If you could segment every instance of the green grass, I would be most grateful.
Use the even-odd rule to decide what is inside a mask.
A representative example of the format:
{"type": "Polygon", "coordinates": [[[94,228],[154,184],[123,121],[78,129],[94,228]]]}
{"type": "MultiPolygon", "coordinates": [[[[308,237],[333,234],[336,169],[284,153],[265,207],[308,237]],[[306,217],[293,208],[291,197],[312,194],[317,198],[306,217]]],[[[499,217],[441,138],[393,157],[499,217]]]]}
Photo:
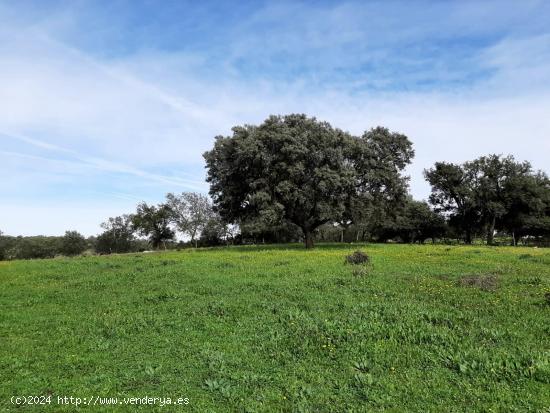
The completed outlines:
{"type": "Polygon", "coordinates": [[[354,266],[344,264],[344,257],[359,246],[325,244],[309,252],[296,245],[267,247],[243,247],[66,259],[0,262],[0,409],[7,411],[76,411],[75,406],[57,406],[57,395],[81,397],[189,397],[188,406],[170,407],[151,406],[79,407],[84,411],[130,411],[261,412],[280,411],[343,412],[347,411],[434,412],[548,412],[550,408],[550,305],[545,303],[545,292],[550,290],[550,250],[522,248],[368,245],[360,247],[373,258],[361,277],[354,274],[354,266]],[[15,395],[53,395],[52,405],[16,407],[8,400],[15,395]],[[459,281],[464,277],[474,281],[494,277],[496,286],[459,281]]]}

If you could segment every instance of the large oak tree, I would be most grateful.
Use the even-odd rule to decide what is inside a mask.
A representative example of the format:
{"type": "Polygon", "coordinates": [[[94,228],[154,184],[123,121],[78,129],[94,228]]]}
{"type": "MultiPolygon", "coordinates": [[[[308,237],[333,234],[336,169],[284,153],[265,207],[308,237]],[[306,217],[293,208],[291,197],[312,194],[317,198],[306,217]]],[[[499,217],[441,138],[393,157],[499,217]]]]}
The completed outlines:
{"type": "Polygon", "coordinates": [[[236,223],[252,220],[264,222],[266,226],[277,225],[284,221],[297,225],[303,231],[306,248],[312,247],[314,230],[328,221],[341,222],[351,200],[363,199],[373,194],[386,193],[391,185],[404,189],[400,172],[413,156],[410,141],[403,135],[391,133],[386,128],[375,128],[361,137],[355,137],[322,121],[299,114],[284,116],[271,116],[259,126],[247,125],[234,127],[232,136],[218,136],[213,149],[204,154],[208,171],[207,180],[210,184],[210,192],[216,209],[226,221],[236,223]]]}

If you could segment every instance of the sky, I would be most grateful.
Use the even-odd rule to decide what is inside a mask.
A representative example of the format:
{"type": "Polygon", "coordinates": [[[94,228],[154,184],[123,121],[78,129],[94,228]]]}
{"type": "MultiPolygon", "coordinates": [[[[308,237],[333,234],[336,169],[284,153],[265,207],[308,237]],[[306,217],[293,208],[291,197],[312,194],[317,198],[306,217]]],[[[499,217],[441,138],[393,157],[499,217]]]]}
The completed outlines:
{"type": "Polygon", "coordinates": [[[101,232],[99,224],[111,216],[132,212],[139,201],[162,203],[166,192],[208,191],[202,154],[213,146],[214,136],[230,134],[232,125],[258,124],[271,114],[306,113],[356,135],[378,125],[409,136],[417,155],[408,170],[411,192],[416,199],[427,199],[430,189],[422,173],[437,161],[461,162],[491,153],[515,155],[516,159],[530,161],[535,169],[550,170],[550,1],[317,1],[313,2],[257,1],[53,1],[0,1],[0,230],[11,235],[60,235],[71,229],[90,236],[101,232]]]}

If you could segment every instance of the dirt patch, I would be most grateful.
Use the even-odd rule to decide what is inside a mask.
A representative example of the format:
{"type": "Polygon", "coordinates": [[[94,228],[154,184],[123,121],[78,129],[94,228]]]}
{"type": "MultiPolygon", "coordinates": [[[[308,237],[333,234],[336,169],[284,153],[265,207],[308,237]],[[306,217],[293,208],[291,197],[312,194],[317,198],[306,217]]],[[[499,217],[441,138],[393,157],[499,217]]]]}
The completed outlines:
{"type": "Polygon", "coordinates": [[[458,280],[458,285],[465,287],[476,287],[484,291],[495,291],[498,286],[498,281],[496,276],[492,275],[470,275],[462,277],[458,280]]]}

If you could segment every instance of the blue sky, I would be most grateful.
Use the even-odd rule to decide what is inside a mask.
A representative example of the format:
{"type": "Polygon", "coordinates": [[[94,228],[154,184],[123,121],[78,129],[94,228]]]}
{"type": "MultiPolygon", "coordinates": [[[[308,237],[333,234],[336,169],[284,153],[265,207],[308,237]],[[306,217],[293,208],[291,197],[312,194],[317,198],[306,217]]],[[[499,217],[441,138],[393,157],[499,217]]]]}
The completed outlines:
{"type": "Polygon", "coordinates": [[[333,125],[357,134],[378,124],[406,134],[413,141],[417,155],[409,171],[413,196],[425,199],[430,191],[421,174],[437,160],[460,162],[489,153],[510,153],[550,173],[550,1],[402,1],[315,2],[53,1],[0,1],[0,230],[10,234],[60,234],[71,228],[88,235],[100,232],[99,224],[110,216],[132,211],[138,201],[160,202],[166,192],[207,191],[202,153],[211,147],[215,135],[228,134],[232,125],[260,122],[270,114],[301,112],[330,121],[333,125]]]}

